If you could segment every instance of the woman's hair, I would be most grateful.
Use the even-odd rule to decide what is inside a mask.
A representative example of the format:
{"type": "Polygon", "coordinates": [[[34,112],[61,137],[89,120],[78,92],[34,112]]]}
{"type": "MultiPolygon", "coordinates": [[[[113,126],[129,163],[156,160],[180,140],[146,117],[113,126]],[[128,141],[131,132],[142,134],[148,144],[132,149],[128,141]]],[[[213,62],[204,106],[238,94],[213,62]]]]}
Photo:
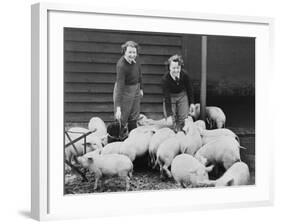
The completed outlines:
{"type": "Polygon", "coordinates": [[[172,61],[173,62],[178,62],[179,65],[182,66],[184,65],[184,63],[182,58],[183,57],[177,54],[176,54],[172,56],[167,60],[166,65],[169,67],[172,61]]]}
{"type": "Polygon", "coordinates": [[[133,41],[128,41],[126,42],[125,43],[121,45],[121,53],[124,54],[128,46],[136,48],[138,54],[140,48],[138,44],[139,43],[137,43],[133,41]]]}

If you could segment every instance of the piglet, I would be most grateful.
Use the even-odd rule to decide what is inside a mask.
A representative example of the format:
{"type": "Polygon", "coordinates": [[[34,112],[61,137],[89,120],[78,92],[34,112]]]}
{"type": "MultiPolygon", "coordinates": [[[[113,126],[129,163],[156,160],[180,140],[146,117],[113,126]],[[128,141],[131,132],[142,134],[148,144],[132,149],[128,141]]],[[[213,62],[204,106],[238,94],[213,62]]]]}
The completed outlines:
{"type": "Polygon", "coordinates": [[[89,122],[88,124],[88,128],[90,131],[94,131],[95,135],[99,137],[100,138],[103,145],[106,145],[107,143],[107,130],[106,126],[104,122],[101,118],[97,117],[92,117],[89,122]]]}
{"type": "Polygon", "coordinates": [[[207,185],[212,186],[218,187],[221,186],[231,186],[244,185],[248,185],[250,180],[250,174],[249,169],[247,164],[243,162],[236,162],[218,179],[214,181],[209,181],[205,182],[207,185]]]}
{"type": "Polygon", "coordinates": [[[201,186],[201,183],[203,183],[209,180],[208,173],[209,172],[213,169],[213,166],[207,167],[206,167],[197,160],[192,156],[187,154],[180,154],[175,157],[172,162],[171,167],[171,172],[173,177],[176,182],[184,188],[189,187],[187,186],[196,187],[201,186]]]}
{"type": "Polygon", "coordinates": [[[125,179],[126,183],[126,191],[128,191],[130,187],[130,178],[132,178],[133,166],[132,162],[131,161],[127,156],[118,154],[113,154],[101,155],[98,149],[97,151],[91,152],[77,158],[78,161],[82,166],[90,171],[90,173],[93,173],[95,177],[94,190],[96,190],[98,186],[98,181],[103,177],[110,177],[117,176],[123,179],[125,179]]]}
{"type": "MultiPolygon", "coordinates": [[[[65,158],[68,162],[72,162],[72,159],[74,159],[78,156],[80,156],[84,154],[84,149],[86,149],[85,153],[96,150],[102,148],[102,144],[100,139],[101,138],[97,137],[93,132],[86,137],[86,143],[83,138],[78,141],[74,143],[75,147],[75,149],[72,144],[65,148],[65,158]]],[[[79,127],[72,127],[67,131],[68,135],[65,134],[65,144],[68,144],[70,141],[68,137],[69,135],[71,142],[84,134],[89,132],[89,130],[85,128],[79,127]]]]}
{"type": "Polygon", "coordinates": [[[172,177],[171,173],[169,169],[173,160],[175,157],[176,156],[181,153],[181,147],[179,139],[177,135],[174,137],[172,137],[167,139],[161,143],[157,151],[157,155],[156,164],[158,164],[160,169],[160,178],[163,179],[164,177],[164,172],[170,178],[172,177]]]}
{"type": "Polygon", "coordinates": [[[222,164],[226,170],[230,168],[235,162],[241,161],[240,156],[240,151],[239,144],[234,138],[225,136],[226,137],[221,137],[204,145],[196,152],[195,157],[197,159],[205,165],[210,164],[208,163],[217,164],[222,164]]]}
{"type": "Polygon", "coordinates": [[[203,130],[206,130],[206,125],[205,121],[201,120],[198,120],[194,122],[194,125],[198,127],[203,130]]]}
{"type": "Polygon", "coordinates": [[[198,127],[199,132],[202,138],[202,143],[203,145],[220,137],[226,136],[231,137],[235,139],[240,143],[239,137],[232,131],[229,129],[223,128],[219,129],[207,130],[203,130],[202,128],[198,127]]]}
{"type": "Polygon", "coordinates": [[[162,128],[158,130],[156,130],[154,135],[152,137],[150,141],[149,146],[148,153],[149,151],[150,162],[149,164],[154,167],[155,167],[156,163],[155,164],[156,159],[157,151],[160,144],[165,140],[171,137],[173,137],[175,136],[175,132],[169,128],[165,127],[167,128],[162,128]]]}
{"type": "Polygon", "coordinates": [[[183,131],[187,134],[180,140],[181,142],[181,146],[185,146],[181,148],[181,152],[189,154],[193,156],[202,145],[202,140],[199,132],[191,117],[188,117],[185,121],[185,126],[183,127],[183,131]]]}
{"type": "MultiPolygon", "coordinates": [[[[211,129],[214,128],[225,128],[226,118],[225,114],[221,108],[214,106],[207,106],[206,109],[206,119],[209,124],[211,129]]],[[[198,102],[192,110],[190,108],[189,115],[190,115],[194,118],[192,119],[198,120],[200,115],[200,105],[198,102]]]]}
{"type": "Polygon", "coordinates": [[[120,152],[121,145],[124,143],[120,141],[116,141],[118,142],[113,142],[108,144],[105,146],[104,147],[101,151],[101,154],[119,154],[120,152]]]}
{"type": "Polygon", "coordinates": [[[216,129],[223,128],[225,127],[226,120],[226,117],[222,109],[218,107],[214,106],[209,106],[205,108],[207,109],[206,110],[207,120],[209,124],[211,129],[214,128],[218,128],[216,129]]]}

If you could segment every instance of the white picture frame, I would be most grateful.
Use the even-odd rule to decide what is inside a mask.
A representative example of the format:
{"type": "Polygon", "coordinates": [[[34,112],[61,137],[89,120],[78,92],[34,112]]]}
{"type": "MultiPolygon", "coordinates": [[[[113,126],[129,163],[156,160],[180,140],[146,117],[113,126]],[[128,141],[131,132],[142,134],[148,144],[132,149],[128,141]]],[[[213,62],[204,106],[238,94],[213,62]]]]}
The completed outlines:
{"type": "Polygon", "coordinates": [[[265,116],[270,119],[269,110],[266,110],[269,96],[266,91],[270,89],[270,78],[273,74],[271,65],[273,45],[273,26],[274,22],[272,18],[236,16],[181,12],[132,10],[129,12],[125,9],[108,9],[85,6],[43,3],[32,5],[32,162],[31,175],[32,179],[31,188],[31,216],[38,220],[65,219],[87,217],[113,216],[129,214],[182,211],[212,208],[239,207],[273,205],[273,148],[270,133],[263,131],[270,129],[269,122],[261,118],[265,116]],[[226,188],[194,189],[187,191],[180,190],[151,192],[132,192],[124,193],[63,196],[63,152],[57,148],[63,147],[63,84],[63,53],[62,48],[63,44],[62,31],[63,27],[95,28],[154,31],[187,32],[187,26],[190,33],[199,34],[242,36],[256,36],[256,171],[256,184],[252,186],[226,188]],[[153,28],[147,24],[154,24],[153,28]]]}

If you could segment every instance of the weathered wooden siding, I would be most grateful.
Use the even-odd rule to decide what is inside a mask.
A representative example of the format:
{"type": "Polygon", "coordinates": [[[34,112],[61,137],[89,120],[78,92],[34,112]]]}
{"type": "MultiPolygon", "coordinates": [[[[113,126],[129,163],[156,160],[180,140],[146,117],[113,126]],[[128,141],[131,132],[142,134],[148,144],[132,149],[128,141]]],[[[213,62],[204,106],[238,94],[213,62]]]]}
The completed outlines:
{"type": "MultiPolygon", "coordinates": [[[[65,122],[87,123],[92,116],[99,116],[107,122],[113,120],[113,101],[112,96],[113,88],[116,77],[116,63],[121,56],[120,46],[127,40],[133,40],[139,43],[141,47],[140,54],[140,60],[142,65],[144,93],[144,98],[142,99],[141,112],[152,118],[162,118],[162,92],[160,84],[161,78],[166,69],[164,63],[170,56],[177,53],[184,55],[185,67],[189,72],[193,81],[196,101],[199,101],[199,87],[201,72],[201,35],[155,33],[95,30],[65,28],[64,39],[64,55],[65,59],[64,76],[65,86],[64,84],[65,122]]],[[[245,121],[251,120],[250,127],[254,121],[254,103],[255,81],[255,42],[253,38],[226,37],[208,36],[208,72],[207,104],[220,106],[232,115],[235,107],[238,113],[242,110],[252,110],[244,116],[245,121]]],[[[231,118],[232,125],[240,124],[244,122],[237,123],[237,119],[231,118]]]]}
{"type": "Polygon", "coordinates": [[[77,29],[65,28],[65,69],[65,84],[64,88],[65,94],[65,122],[88,122],[92,116],[99,116],[107,122],[113,120],[113,101],[112,96],[114,84],[116,77],[116,63],[121,56],[121,45],[128,40],[133,40],[139,43],[141,47],[140,51],[143,76],[144,98],[142,99],[141,112],[155,118],[162,117],[162,99],[160,81],[165,69],[164,63],[167,58],[176,53],[182,54],[182,35],[156,34],[129,32],[125,32],[77,29]]]}

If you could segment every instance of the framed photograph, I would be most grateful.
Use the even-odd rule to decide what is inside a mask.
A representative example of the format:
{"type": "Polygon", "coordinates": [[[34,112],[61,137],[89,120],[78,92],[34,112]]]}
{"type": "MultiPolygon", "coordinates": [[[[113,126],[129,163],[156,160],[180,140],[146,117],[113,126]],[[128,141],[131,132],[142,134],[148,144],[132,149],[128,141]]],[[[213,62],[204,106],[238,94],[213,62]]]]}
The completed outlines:
{"type": "Polygon", "coordinates": [[[198,209],[271,205],[273,201],[273,148],[270,133],[270,122],[263,117],[270,118],[269,99],[270,80],[272,76],[273,19],[269,18],[178,12],[114,9],[106,9],[84,6],[39,3],[32,6],[32,186],[31,211],[33,219],[42,220],[110,216],[130,214],[183,211],[198,209]]]}

